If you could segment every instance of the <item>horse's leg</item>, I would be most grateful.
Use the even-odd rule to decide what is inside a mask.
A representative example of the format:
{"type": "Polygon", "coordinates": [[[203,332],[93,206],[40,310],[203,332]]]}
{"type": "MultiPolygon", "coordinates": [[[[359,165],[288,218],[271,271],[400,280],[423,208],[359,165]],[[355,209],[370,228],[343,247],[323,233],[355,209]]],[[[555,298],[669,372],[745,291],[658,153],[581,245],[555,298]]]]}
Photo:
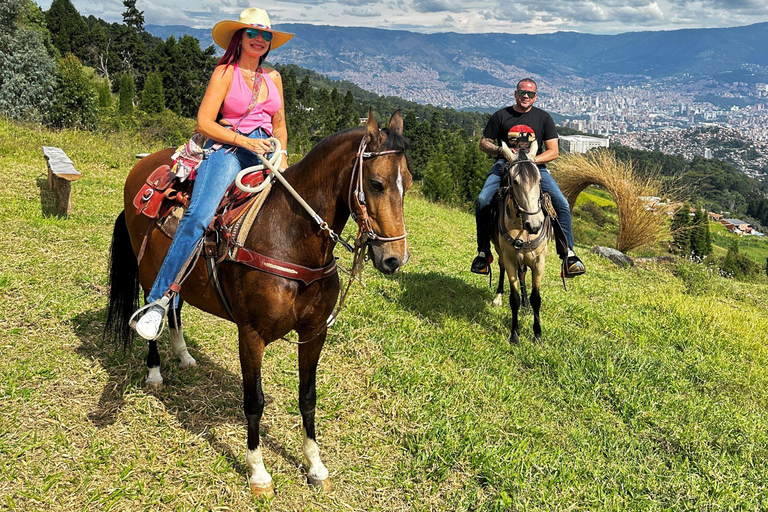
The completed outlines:
{"type": "Polygon", "coordinates": [[[497,307],[501,306],[502,304],[504,289],[505,269],[502,262],[502,258],[500,255],[498,264],[499,266],[499,278],[495,297],[492,302],[492,306],[497,307]]]}
{"type": "Polygon", "coordinates": [[[320,488],[324,491],[330,491],[332,486],[329,477],[329,472],[320,459],[319,450],[316,440],[315,421],[316,393],[316,372],[319,359],[327,334],[325,326],[319,334],[312,333],[305,336],[300,336],[299,355],[299,376],[300,380],[299,395],[299,407],[302,415],[303,425],[303,452],[307,467],[307,477],[309,485],[320,488]],[[302,338],[308,338],[313,335],[314,339],[307,339],[307,343],[302,343],[302,338]]]}
{"type": "Polygon", "coordinates": [[[518,278],[520,285],[520,289],[521,301],[522,308],[528,308],[529,305],[526,288],[526,267],[520,266],[518,269],[518,278]]]}
{"type": "Polygon", "coordinates": [[[509,340],[510,344],[519,345],[519,312],[521,303],[521,299],[519,289],[519,285],[518,270],[516,266],[508,272],[508,276],[510,285],[510,305],[512,316],[512,322],[509,340]]]}
{"type": "Polygon", "coordinates": [[[171,344],[171,353],[180,360],[180,368],[184,368],[197,365],[196,361],[189,353],[184,339],[181,318],[181,311],[183,302],[180,298],[176,307],[169,310],[167,315],[168,321],[171,344]]]}
{"type": "Polygon", "coordinates": [[[149,348],[147,359],[147,368],[148,370],[147,377],[145,381],[145,386],[156,391],[160,390],[163,386],[163,379],[160,370],[160,357],[156,340],[151,340],[148,342],[149,348]]]}
{"type": "Polygon", "coordinates": [[[536,266],[538,267],[532,270],[532,288],[530,298],[530,302],[532,307],[534,320],[533,327],[534,338],[537,340],[541,338],[541,334],[540,317],[539,313],[541,304],[540,286],[543,270],[543,262],[536,266]]]}
{"type": "Polygon", "coordinates": [[[253,494],[260,497],[274,497],[274,488],[272,479],[264,466],[259,439],[259,427],[265,404],[261,378],[261,368],[265,345],[264,339],[257,333],[249,328],[240,326],[239,331],[239,348],[241,367],[243,377],[244,411],[247,422],[247,449],[245,459],[246,465],[250,468],[249,485],[253,494]]]}

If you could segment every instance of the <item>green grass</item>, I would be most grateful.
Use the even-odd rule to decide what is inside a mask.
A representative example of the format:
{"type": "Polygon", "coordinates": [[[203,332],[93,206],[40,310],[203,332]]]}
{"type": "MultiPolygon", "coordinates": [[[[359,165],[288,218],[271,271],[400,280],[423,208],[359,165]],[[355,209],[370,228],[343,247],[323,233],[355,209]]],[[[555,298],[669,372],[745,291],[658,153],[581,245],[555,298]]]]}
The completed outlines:
{"type": "Polygon", "coordinates": [[[75,132],[52,132],[0,122],[0,161],[5,172],[0,187],[0,327],[3,357],[0,361],[0,501],[10,510],[489,510],[765,510],[768,506],[768,416],[767,283],[726,280],[693,263],[621,269],[579,247],[589,273],[561,289],[554,247],[550,247],[542,294],[543,341],[533,344],[530,314],[523,314],[521,346],[508,346],[509,309],[489,307],[492,292],[486,280],[467,271],[474,247],[474,220],[469,214],[425,202],[416,191],[407,195],[407,224],[413,257],[402,273],[388,278],[366,268],[366,288],[356,287],[324,350],[318,374],[318,428],[321,453],[335,487],[330,494],[318,494],[307,487],[303,476],[295,346],[279,341],[267,348],[264,376],[267,405],[262,428],[266,465],[275,480],[278,496],[266,504],[251,498],[245,480],[245,434],[235,327],[189,307],[185,311],[185,335],[199,367],[182,372],[169,357],[166,336],[161,341],[165,390],[153,396],[143,389],[146,350],[142,343],[126,354],[100,341],[106,298],[106,262],[113,221],[122,206],[122,182],[134,161],[133,154],[152,149],[127,138],[75,132]],[[74,213],[64,218],[52,215],[41,145],[61,146],[85,176],[73,186],[74,213]]]}
{"type": "Polygon", "coordinates": [[[768,237],[740,236],[730,233],[722,224],[714,222],[710,222],[710,231],[712,235],[713,243],[713,248],[717,248],[716,253],[724,256],[731,244],[733,240],[737,240],[739,245],[739,253],[743,254],[759,265],[765,267],[768,256],[768,237]]]}

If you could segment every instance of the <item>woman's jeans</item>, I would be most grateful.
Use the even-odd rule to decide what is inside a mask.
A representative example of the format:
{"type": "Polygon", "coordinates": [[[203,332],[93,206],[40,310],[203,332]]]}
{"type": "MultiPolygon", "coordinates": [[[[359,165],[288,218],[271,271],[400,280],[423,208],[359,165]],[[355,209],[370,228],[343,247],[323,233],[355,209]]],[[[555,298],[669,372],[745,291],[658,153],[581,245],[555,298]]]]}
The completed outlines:
{"type": "MultiPolygon", "coordinates": [[[[182,270],[185,263],[210,224],[225,192],[242,169],[261,163],[255,154],[245,149],[225,144],[205,158],[197,170],[190,205],[182,218],[167,254],[147,299],[148,304],[158,300],[167,292],[182,270]]],[[[258,128],[246,136],[250,138],[266,138],[270,136],[262,128],[258,128]]],[[[209,149],[215,142],[209,139],[204,148],[209,149]]]]}
{"type": "MultiPolygon", "coordinates": [[[[486,252],[490,249],[490,231],[492,219],[490,204],[494,195],[500,186],[502,175],[502,166],[505,161],[500,159],[495,162],[490,171],[476,202],[475,208],[477,232],[478,250],[486,252]]],[[[554,179],[546,168],[540,168],[542,192],[548,192],[550,196],[559,221],[568,242],[569,248],[573,248],[572,221],[568,202],[554,179]]]]}

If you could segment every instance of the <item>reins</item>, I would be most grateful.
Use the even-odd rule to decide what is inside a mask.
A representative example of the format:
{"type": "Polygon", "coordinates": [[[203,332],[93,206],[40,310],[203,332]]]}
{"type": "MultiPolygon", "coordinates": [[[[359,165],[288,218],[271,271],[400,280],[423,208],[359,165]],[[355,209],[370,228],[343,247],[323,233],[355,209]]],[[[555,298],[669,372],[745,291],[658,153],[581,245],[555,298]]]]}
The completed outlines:
{"type": "MultiPolygon", "coordinates": [[[[357,280],[364,286],[359,276],[362,272],[366,258],[366,248],[371,243],[383,243],[406,239],[407,233],[393,237],[384,237],[375,232],[366,207],[366,199],[363,187],[363,160],[391,154],[402,154],[405,150],[388,150],[376,152],[366,152],[367,138],[363,137],[352,165],[348,198],[348,205],[352,217],[358,225],[358,232],[352,243],[338,235],[314,210],[300,195],[283,176],[277,165],[281,147],[280,142],[274,138],[266,139],[275,146],[272,159],[260,158],[263,165],[246,168],[237,175],[235,182],[239,189],[248,193],[259,193],[271,180],[274,175],[280,182],[306,211],[321,230],[326,232],[333,242],[339,243],[345,249],[353,254],[352,264],[347,285],[340,294],[337,307],[327,320],[325,328],[331,327],[335,322],[343,307],[353,281],[357,280]],[[264,183],[254,188],[243,185],[242,178],[247,174],[265,167],[271,171],[264,183]]],[[[322,328],[307,340],[293,341],[284,337],[281,339],[297,345],[309,342],[322,332],[322,328]]]]}

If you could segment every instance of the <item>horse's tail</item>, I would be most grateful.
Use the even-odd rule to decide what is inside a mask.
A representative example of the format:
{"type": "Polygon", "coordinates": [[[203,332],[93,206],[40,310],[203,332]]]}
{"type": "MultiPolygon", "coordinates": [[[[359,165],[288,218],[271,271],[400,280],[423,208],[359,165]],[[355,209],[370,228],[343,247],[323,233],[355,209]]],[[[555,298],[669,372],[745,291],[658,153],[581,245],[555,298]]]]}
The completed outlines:
{"type": "Polygon", "coordinates": [[[126,349],[131,345],[133,338],[133,332],[129,324],[130,317],[139,306],[139,282],[138,263],[131,244],[124,211],[116,218],[110,252],[109,267],[109,277],[110,287],[108,313],[103,335],[104,339],[110,338],[116,342],[121,342],[126,349]]]}

